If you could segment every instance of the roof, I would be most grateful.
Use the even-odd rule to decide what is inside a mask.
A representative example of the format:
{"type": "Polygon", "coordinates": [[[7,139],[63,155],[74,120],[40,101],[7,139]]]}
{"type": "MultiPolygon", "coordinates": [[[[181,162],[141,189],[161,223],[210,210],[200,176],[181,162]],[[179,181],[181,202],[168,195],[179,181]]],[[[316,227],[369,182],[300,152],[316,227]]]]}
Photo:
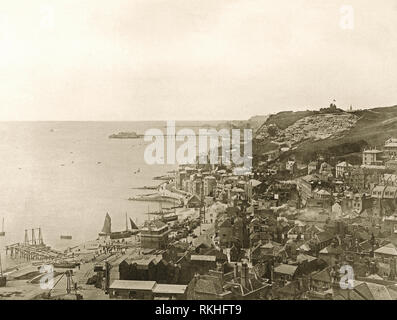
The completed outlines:
{"type": "Polygon", "coordinates": [[[297,259],[298,262],[301,263],[304,261],[313,262],[311,261],[317,260],[317,258],[309,255],[303,254],[298,254],[297,259]]]}
{"type": "Polygon", "coordinates": [[[159,220],[152,220],[145,226],[140,230],[160,230],[166,227],[168,227],[168,225],[163,222],[159,220]]]}
{"type": "Polygon", "coordinates": [[[211,280],[207,279],[200,279],[202,278],[198,279],[195,285],[195,292],[214,294],[221,294],[223,291],[223,289],[221,285],[216,281],[211,280]]]}
{"type": "Polygon", "coordinates": [[[386,142],[385,147],[397,147],[397,143],[393,142],[389,142],[391,143],[387,143],[386,142]]]}
{"type": "Polygon", "coordinates": [[[323,270],[311,276],[312,281],[313,280],[325,282],[331,283],[332,281],[332,279],[328,269],[323,269],[323,270]]]}
{"type": "Polygon", "coordinates": [[[329,246],[324,248],[318,253],[323,254],[342,254],[343,252],[343,250],[339,247],[334,247],[331,245],[329,246]]]}
{"type": "Polygon", "coordinates": [[[208,261],[215,262],[216,260],[216,256],[210,255],[191,255],[191,258],[189,258],[193,261],[208,261]]]}
{"type": "Polygon", "coordinates": [[[290,265],[284,264],[282,264],[274,268],[274,272],[284,274],[292,275],[296,272],[297,266],[290,265]]]}
{"type": "Polygon", "coordinates": [[[375,250],[374,252],[377,253],[381,254],[397,256],[397,248],[391,243],[388,244],[375,250]]]}
{"type": "Polygon", "coordinates": [[[112,289],[117,289],[136,290],[152,290],[156,283],[155,281],[149,281],[129,280],[114,280],[112,284],[111,284],[109,288],[112,289]]]}
{"type": "Polygon", "coordinates": [[[323,232],[321,232],[316,235],[319,241],[322,242],[328,241],[334,238],[335,237],[331,234],[325,231],[323,232]]]}
{"type": "Polygon", "coordinates": [[[153,292],[153,293],[168,294],[183,294],[186,292],[187,286],[187,285],[167,284],[158,284],[154,287],[153,292]]]}
{"type": "Polygon", "coordinates": [[[313,181],[319,181],[320,179],[320,177],[314,174],[310,174],[312,175],[307,175],[300,178],[300,179],[305,181],[306,182],[311,183],[313,181]]]}
{"type": "Polygon", "coordinates": [[[356,285],[354,289],[368,300],[392,300],[392,299],[388,290],[384,285],[377,284],[373,283],[366,282],[356,285]]]}
{"type": "Polygon", "coordinates": [[[318,190],[320,191],[315,191],[317,194],[322,195],[331,195],[329,192],[323,189],[318,190]]]}
{"type": "Polygon", "coordinates": [[[353,166],[345,161],[339,163],[335,166],[340,167],[351,167],[353,166]]]}
{"type": "Polygon", "coordinates": [[[273,244],[270,242],[267,243],[261,246],[261,248],[270,249],[274,248],[273,244]]]}
{"type": "Polygon", "coordinates": [[[251,179],[250,181],[250,185],[251,183],[252,187],[255,187],[261,184],[262,182],[259,181],[254,179],[251,179]]]}
{"type": "Polygon", "coordinates": [[[306,243],[302,245],[299,247],[299,250],[304,251],[309,251],[311,250],[310,246],[306,243]]]}
{"type": "Polygon", "coordinates": [[[375,154],[382,153],[382,151],[374,149],[370,149],[372,150],[364,150],[364,154],[365,153],[375,154]]]}

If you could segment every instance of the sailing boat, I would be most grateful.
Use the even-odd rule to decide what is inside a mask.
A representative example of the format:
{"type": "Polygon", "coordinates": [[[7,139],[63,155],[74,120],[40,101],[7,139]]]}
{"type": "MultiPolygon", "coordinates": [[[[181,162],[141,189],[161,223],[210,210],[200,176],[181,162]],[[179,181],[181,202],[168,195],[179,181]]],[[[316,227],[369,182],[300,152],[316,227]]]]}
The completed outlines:
{"type": "Polygon", "coordinates": [[[0,287],[5,287],[6,285],[6,276],[3,275],[3,269],[2,265],[1,254],[0,255],[0,287]]]}
{"type": "Polygon", "coordinates": [[[111,219],[108,213],[107,213],[105,217],[104,225],[103,226],[102,230],[99,234],[99,236],[103,236],[110,235],[111,233],[111,219]]]}
{"type": "MultiPolygon", "coordinates": [[[[111,232],[110,237],[112,239],[121,239],[128,238],[137,233],[137,232],[136,228],[135,230],[132,224],[131,224],[131,228],[134,230],[130,230],[128,229],[128,225],[127,212],[125,216],[126,225],[126,229],[123,231],[115,232],[111,232]]],[[[130,224],[132,221],[130,218],[130,220],[130,224]]],[[[136,227],[135,223],[134,226],[136,227]]]]}
{"type": "Polygon", "coordinates": [[[0,237],[6,236],[5,235],[4,226],[4,217],[2,220],[2,231],[0,233],[0,237]]]}
{"type": "Polygon", "coordinates": [[[131,231],[132,235],[137,235],[135,234],[139,233],[139,229],[137,225],[135,224],[131,218],[129,218],[131,227],[131,231]]]}

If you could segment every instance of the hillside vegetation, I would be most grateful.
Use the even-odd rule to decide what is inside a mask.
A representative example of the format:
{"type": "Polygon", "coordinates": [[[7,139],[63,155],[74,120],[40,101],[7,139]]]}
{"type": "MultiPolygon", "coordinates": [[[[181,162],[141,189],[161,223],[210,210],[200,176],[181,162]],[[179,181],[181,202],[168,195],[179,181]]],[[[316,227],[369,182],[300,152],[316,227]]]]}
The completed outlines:
{"type": "MultiPolygon", "coordinates": [[[[392,106],[355,111],[350,113],[356,120],[353,125],[347,126],[346,130],[339,132],[330,132],[331,136],[327,138],[316,141],[315,139],[306,139],[295,145],[294,150],[285,153],[281,158],[284,158],[293,155],[299,160],[306,161],[313,159],[316,153],[332,154],[337,157],[356,155],[364,148],[368,146],[382,146],[386,140],[392,136],[397,137],[397,106],[392,106]]],[[[295,127],[294,124],[305,118],[320,114],[318,111],[300,111],[298,112],[281,112],[270,116],[264,124],[260,128],[267,128],[271,125],[277,126],[277,129],[283,131],[291,127],[290,130],[295,127]]],[[[254,142],[264,146],[267,145],[273,140],[267,137],[263,141],[259,140],[254,142]]],[[[335,117],[339,117],[348,113],[339,111],[335,113],[335,117]]],[[[263,148],[255,148],[255,150],[261,150],[263,148]]],[[[276,147],[273,143],[271,147],[276,147]]],[[[331,118],[330,121],[336,121],[331,118]]]]}

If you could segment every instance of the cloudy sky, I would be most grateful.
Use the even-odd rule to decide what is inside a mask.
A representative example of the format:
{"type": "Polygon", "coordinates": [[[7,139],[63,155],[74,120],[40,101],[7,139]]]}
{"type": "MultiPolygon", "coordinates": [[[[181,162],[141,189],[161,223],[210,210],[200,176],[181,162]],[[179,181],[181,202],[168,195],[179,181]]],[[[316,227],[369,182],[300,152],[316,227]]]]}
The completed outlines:
{"type": "Polygon", "coordinates": [[[345,108],[352,104],[354,108],[397,105],[397,0],[351,0],[347,2],[335,0],[153,0],[71,0],[43,1],[20,0],[0,2],[0,120],[122,120],[195,119],[246,119],[253,115],[270,113],[283,110],[301,110],[324,107],[336,98],[338,106],[345,108]],[[341,20],[346,21],[346,11],[340,10],[343,5],[351,5],[354,10],[354,29],[341,29],[341,20]]]}

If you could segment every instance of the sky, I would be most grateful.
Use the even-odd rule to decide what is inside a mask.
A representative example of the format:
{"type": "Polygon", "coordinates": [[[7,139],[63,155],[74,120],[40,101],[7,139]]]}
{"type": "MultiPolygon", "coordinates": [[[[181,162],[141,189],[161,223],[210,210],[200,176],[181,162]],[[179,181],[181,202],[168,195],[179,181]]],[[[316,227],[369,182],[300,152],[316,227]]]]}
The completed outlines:
{"type": "Polygon", "coordinates": [[[10,1],[0,0],[0,120],[92,120],[221,120],[242,119],[287,110],[317,109],[328,106],[334,98],[340,108],[361,108],[397,105],[397,0],[383,0],[378,2],[371,0],[273,0],[61,0],[22,0],[10,1]]]}

